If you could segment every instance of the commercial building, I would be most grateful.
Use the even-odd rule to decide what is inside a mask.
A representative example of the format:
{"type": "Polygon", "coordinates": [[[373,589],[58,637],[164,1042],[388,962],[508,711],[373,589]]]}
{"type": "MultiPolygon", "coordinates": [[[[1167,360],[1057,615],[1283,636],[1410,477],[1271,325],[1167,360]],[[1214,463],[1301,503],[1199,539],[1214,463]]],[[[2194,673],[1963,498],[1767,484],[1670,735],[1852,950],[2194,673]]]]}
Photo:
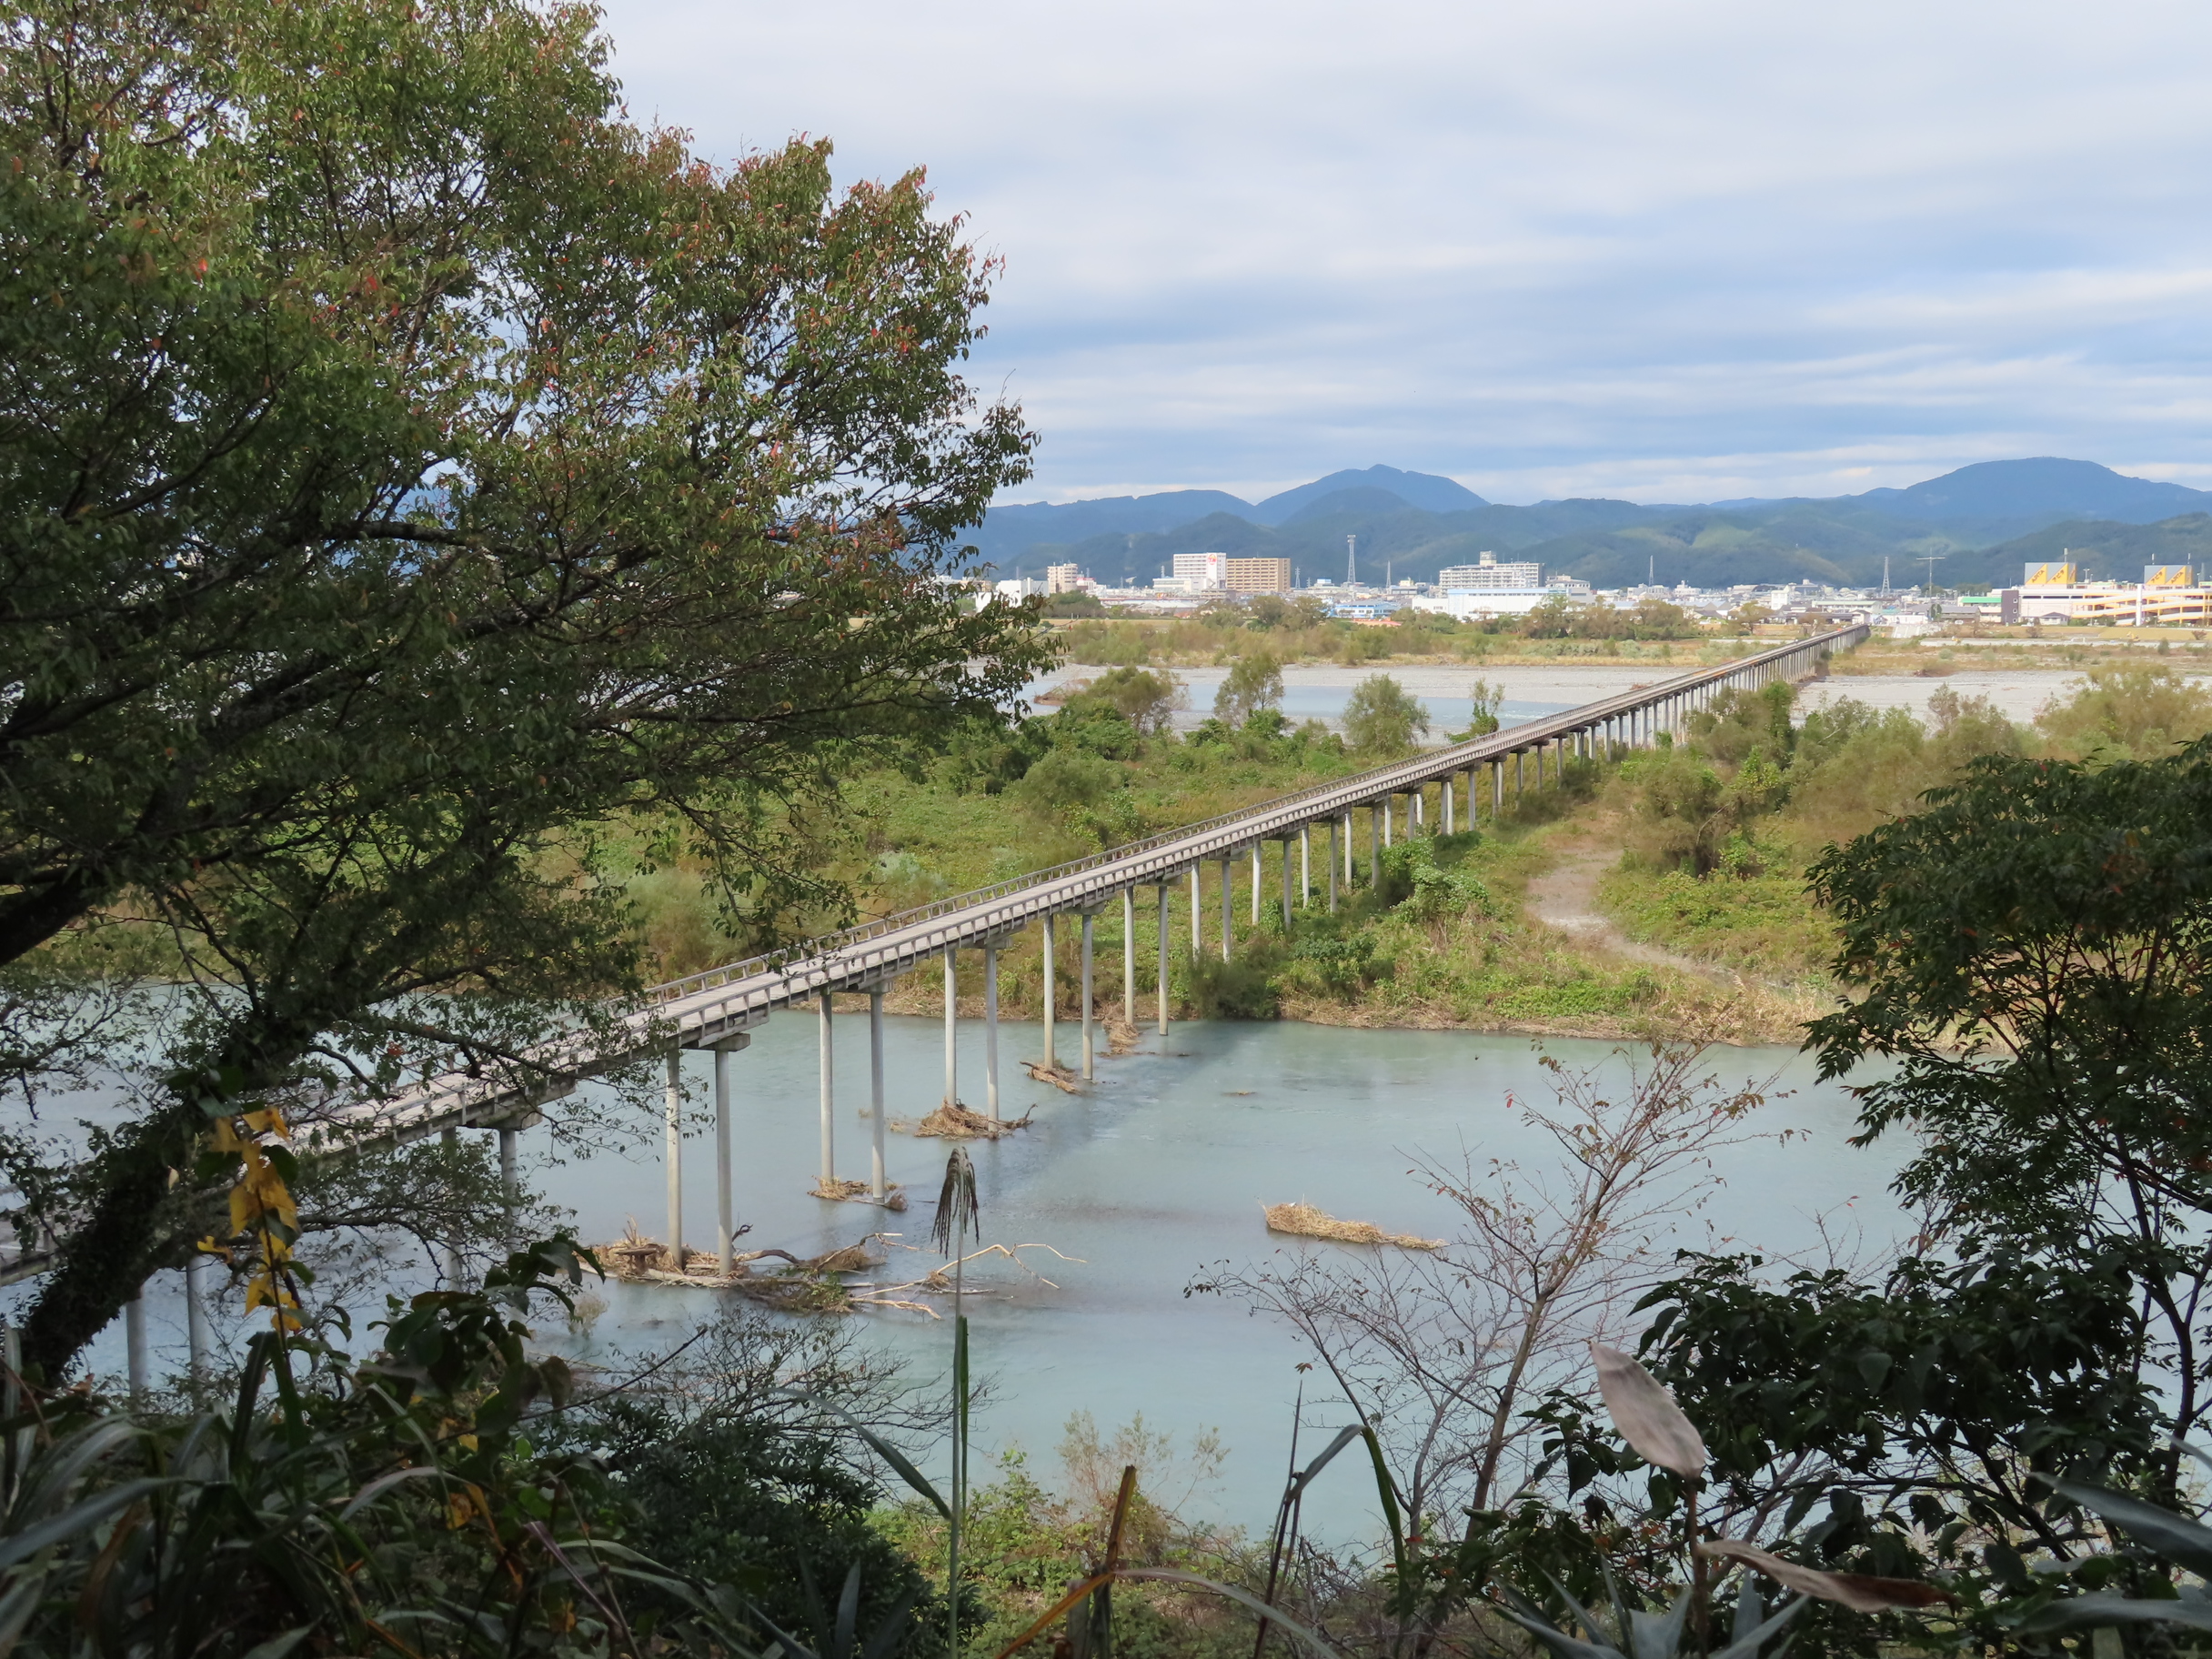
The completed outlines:
{"type": "Polygon", "coordinates": [[[1229,592],[1244,595],[1285,593],[1292,588],[1292,569],[1291,560],[1286,558],[1231,558],[1225,561],[1225,583],[1229,592]]]}
{"type": "Polygon", "coordinates": [[[1047,567],[1045,592],[1049,595],[1077,592],[1083,587],[1079,566],[1071,564],[1054,565],[1047,567]]]}
{"type": "Polygon", "coordinates": [[[1446,568],[1440,572],[1437,587],[1444,593],[1462,590],[1541,590],[1542,568],[1537,562],[1499,562],[1492,552],[1481,552],[1478,564],[1446,568]]]}
{"type": "Polygon", "coordinates": [[[2145,566],[2141,582],[2082,581],[2078,566],[2069,562],[2046,562],[2025,567],[2025,578],[2014,602],[2011,591],[1997,596],[2004,614],[2022,621],[2062,621],[2091,625],[2205,627],[2212,624],[2212,588],[2196,584],[2194,568],[2185,565],[2145,566]]]}
{"type": "Polygon", "coordinates": [[[1173,557],[1172,575],[1181,591],[1193,592],[1225,589],[1228,586],[1227,576],[1228,555],[1218,551],[1178,554],[1173,557]]]}
{"type": "Polygon", "coordinates": [[[1171,576],[1154,581],[1154,592],[1197,596],[1222,592],[1242,595],[1287,592],[1292,588],[1293,577],[1290,559],[1275,558],[1235,558],[1218,551],[1174,555],[1171,576]]]}

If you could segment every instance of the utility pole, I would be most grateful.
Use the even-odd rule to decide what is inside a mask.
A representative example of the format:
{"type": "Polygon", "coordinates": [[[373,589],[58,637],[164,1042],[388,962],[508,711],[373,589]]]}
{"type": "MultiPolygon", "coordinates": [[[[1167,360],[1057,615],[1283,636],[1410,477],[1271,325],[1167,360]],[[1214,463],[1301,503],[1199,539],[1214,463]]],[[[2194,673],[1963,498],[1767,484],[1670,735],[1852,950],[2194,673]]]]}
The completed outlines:
{"type": "Polygon", "coordinates": [[[1934,564],[1948,555],[1943,554],[1919,555],[1916,562],[1922,562],[1928,567],[1925,587],[1932,591],[1934,588],[1934,564]]]}

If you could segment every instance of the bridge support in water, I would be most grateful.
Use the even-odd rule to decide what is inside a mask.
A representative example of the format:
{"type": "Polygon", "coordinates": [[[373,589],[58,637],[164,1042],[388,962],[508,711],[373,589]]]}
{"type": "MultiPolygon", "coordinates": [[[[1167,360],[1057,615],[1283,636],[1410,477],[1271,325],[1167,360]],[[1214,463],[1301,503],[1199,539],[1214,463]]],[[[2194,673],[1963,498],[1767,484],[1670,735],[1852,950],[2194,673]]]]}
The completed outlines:
{"type": "Polygon", "coordinates": [[[1136,969],[1136,919],[1135,889],[1131,887],[1122,890],[1123,931],[1122,962],[1123,968],[1123,1021],[1133,1029],[1138,1020],[1135,1000],[1136,969]]]}
{"type": "MultiPolygon", "coordinates": [[[[870,1104],[871,1166],[870,1191],[873,1200],[881,1204],[887,1196],[887,1162],[883,1007],[885,986],[880,981],[868,987],[870,1030],[870,1104]]],[[[721,1227],[723,1237],[723,1272],[727,1276],[733,1269],[729,1242],[731,1220],[726,1196],[721,1227]]],[[[721,1174],[722,1191],[728,1191],[728,1168],[726,1155],[721,1174]]]]}
{"type": "MultiPolygon", "coordinates": [[[[681,1161],[681,1049],[671,1048],[667,1055],[664,1104],[665,1155],[668,1247],[673,1270],[680,1272],[684,1259],[681,1161]]],[[[827,1043],[829,994],[825,992],[822,999],[824,1006],[824,1041],[823,1060],[826,1079],[829,1058],[827,1043]]],[[[828,1134],[827,1102],[825,1095],[824,1133],[828,1134]]]]}
{"type": "Polygon", "coordinates": [[[1170,887],[1163,881],[1158,889],[1159,914],[1157,950],[1156,1020],[1158,1034],[1164,1039],[1169,1030],[1170,920],[1170,887]]]}
{"type": "Polygon", "coordinates": [[[958,990],[956,949],[949,944],[943,950],[944,1048],[944,1105],[948,1110],[958,1106],[957,1023],[958,990]]]}
{"type": "Polygon", "coordinates": [[[1043,972],[1042,1062],[1046,1071],[1058,1071],[1055,1049],[1055,934],[1052,916],[1049,912],[1041,919],[1043,972]]]}
{"type": "Polygon", "coordinates": [[[998,1041],[999,1031],[998,945],[993,941],[985,945],[985,1054],[987,1115],[996,1122],[1000,1117],[998,1041]]]}
{"type": "Polygon", "coordinates": [[[1093,929],[1096,910],[1086,910],[1081,912],[1081,960],[1080,980],[1081,1001],[1081,1075],[1087,1082],[1094,1078],[1093,957],[1093,929]]]}
{"type": "MultiPolygon", "coordinates": [[[[836,1191],[834,1162],[834,1059],[832,1039],[832,993],[825,989],[819,995],[819,1188],[825,1194],[836,1191]]],[[[679,1244],[671,1227],[671,1244],[679,1244]]]]}

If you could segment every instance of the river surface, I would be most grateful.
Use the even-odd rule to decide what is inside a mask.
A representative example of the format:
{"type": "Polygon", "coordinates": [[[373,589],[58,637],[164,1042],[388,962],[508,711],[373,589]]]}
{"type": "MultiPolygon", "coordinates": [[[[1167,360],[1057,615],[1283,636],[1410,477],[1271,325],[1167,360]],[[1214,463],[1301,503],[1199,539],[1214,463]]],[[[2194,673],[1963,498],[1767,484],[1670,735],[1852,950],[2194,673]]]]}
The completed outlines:
{"type": "MultiPolygon", "coordinates": [[[[1423,702],[1430,716],[1429,746],[1442,745],[1449,731],[1464,729],[1473,710],[1472,686],[1479,679],[1503,692],[1501,724],[1513,727],[1688,672],[1691,665],[1654,662],[1647,666],[1580,665],[1571,662],[1531,666],[1342,665],[1312,664],[1284,667],[1282,711],[1294,721],[1315,719],[1339,729],[1343,708],[1356,685],[1377,673],[1387,674],[1423,702]]],[[[1946,687],[1957,697],[1987,699],[2007,719],[2026,724],[2054,699],[2063,700],[2084,682],[2077,671],[2051,669],[1986,669],[1971,666],[1941,675],[1839,676],[1799,688],[1798,716],[1845,698],[1882,709],[1905,708],[1926,722],[1929,700],[1946,687]]],[[[1210,715],[1226,668],[1191,668],[1172,670],[1187,688],[1190,708],[1173,718],[1178,729],[1190,730],[1210,715]]],[[[1093,666],[1071,665],[1032,682],[1023,694],[1031,702],[1054,685],[1094,678],[1108,670],[1093,666]]]]}
{"type": "MultiPolygon", "coordinates": [[[[1555,1171],[1558,1151],[1523,1121],[1515,1100],[1552,1098],[1542,1052],[1624,1083],[1627,1061],[1605,1043],[1455,1032],[1348,1030],[1295,1024],[1184,1023],[1121,1059],[1101,1059],[1094,1089],[1078,1097],[1031,1083],[1016,1062],[1039,1051],[1039,1028],[1009,1022],[1001,1031],[1004,1115],[1036,1107],[1033,1127],[994,1143],[972,1143],[986,1242],[1015,1245],[1039,1276],[988,1268],[970,1306],[976,1366],[994,1391],[977,1433],[980,1453],[1020,1445],[1048,1481],[1069,1415],[1087,1410],[1104,1432],[1138,1415],[1183,1443],[1211,1427],[1228,1449],[1222,1482],[1194,1506],[1229,1523],[1263,1528],[1279,1486],[1302,1352],[1283,1328],[1217,1296],[1184,1293],[1217,1262],[1252,1264],[1299,1248],[1364,1255],[1362,1248],[1287,1241],[1264,1231],[1261,1205],[1297,1200],[1395,1232],[1448,1240],[1461,1230],[1454,1207],[1407,1174],[1415,1159],[1484,1168],[1495,1157],[1555,1171]]],[[[1900,1225],[1885,1190],[1897,1149],[1849,1149],[1850,1100],[1788,1049],[1715,1049],[1710,1067],[1730,1087],[1775,1078],[1772,1099],[1752,1121],[1771,1135],[1720,1155],[1721,1185],[1702,1214],[1679,1217],[1672,1242],[1796,1254],[1818,1245],[1817,1216],[1878,1246],[1900,1225]]],[[[751,1245],[773,1244],[804,1256],[851,1242],[880,1226],[900,1233],[880,1280],[919,1278],[937,1259],[895,1248],[926,1243],[948,1150],[944,1141],[889,1135],[889,1171],[913,1201],[902,1215],[807,1197],[818,1155],[818,1027],[814,1015],[778,1016],[732,1061],[736,1204],[751,1245]]],[[[586,1240],[615,1239],[631,1216],[647,1237],[667,1236],[659,1123],[638,1114],[631,1151],[558,1165],[543,1131],[523,1136],[529,1179],[575,1214],[586,1240]]],[[[559,1345],[604,1364],[679,1342],[714,1311],[715,1291],[612,1284],[589,1342],[559,1345]]],[[[897,1017],[887,1021],[888,1116],[893,1124],[922,1116],[942,1095],[942,1022],[897,1017]]],[[[866,1019],[840,1014],[834,1027],[839,1173],[866,1175],[866,1019]]],[[[908,1358],[917,1376],[940,1376],[949,1350],[949,1326],[918,1312],[856,1314],[867,1339],[908,1358]]],[[[685,1147],[686,1242],[714,1245],[713,1136],[703,1114],[685,1147]]],[[[178,1274],[148,1286],[148,1324],[159,1371],[182,1370],[184,1336],[178,1274]]],[[[960,1029],[961,1098],[982,1101],[982,1030],[968,1021],[960,1029]]],[[[699,1113],[709,1112],[710,1057],[686,1055],[687,1087],[699,1113]]],[[[92,1358],[110,1375],[122,1365],[120,1330],[110,1330],[92,1358]]],[[[1062,1024],[1062,1060],[1075,1052],[1073,1027],[1062,1024]]]]}

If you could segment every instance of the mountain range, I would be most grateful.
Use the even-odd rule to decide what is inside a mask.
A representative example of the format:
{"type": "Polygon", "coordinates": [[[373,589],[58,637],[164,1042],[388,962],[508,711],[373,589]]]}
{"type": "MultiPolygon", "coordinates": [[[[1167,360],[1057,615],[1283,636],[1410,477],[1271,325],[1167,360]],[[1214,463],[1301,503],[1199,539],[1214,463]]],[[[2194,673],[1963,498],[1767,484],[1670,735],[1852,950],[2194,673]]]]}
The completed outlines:
{"type": "Polygon", "coordinates": [[[2212,569],[2212,492],[2127,476],[2089,461],[2044,457],[1978,463],[1909,487],[1825,498],[1740,499],[1691,506],[1577,498],[1516,506],[1492,503],[1449,478],[1381,466],[1336,472],[1253,503],[1213,489],[993,508],[968,538],[1001,576],[1041,575],[1045,565],[1073,562],[1110,586],[1151,580],[1183,551],[1290,557],[1302,582],[1346,576],[1347,537],[1357,537],[1358,579],[1433,579],[1442,567],[1473,563],[1483,550],[1543,564],[1548,575],[1577,576],[1604,588],[1652,580],[1703,588],[1800,580],[1863,588],[1888,578],[1899,588],[1933,578],[1946,586],[2017,582],[2023,564],[2070,555],[2092,577],[2134,578],[2144,563],[2190,563],[2212,569]]]}

